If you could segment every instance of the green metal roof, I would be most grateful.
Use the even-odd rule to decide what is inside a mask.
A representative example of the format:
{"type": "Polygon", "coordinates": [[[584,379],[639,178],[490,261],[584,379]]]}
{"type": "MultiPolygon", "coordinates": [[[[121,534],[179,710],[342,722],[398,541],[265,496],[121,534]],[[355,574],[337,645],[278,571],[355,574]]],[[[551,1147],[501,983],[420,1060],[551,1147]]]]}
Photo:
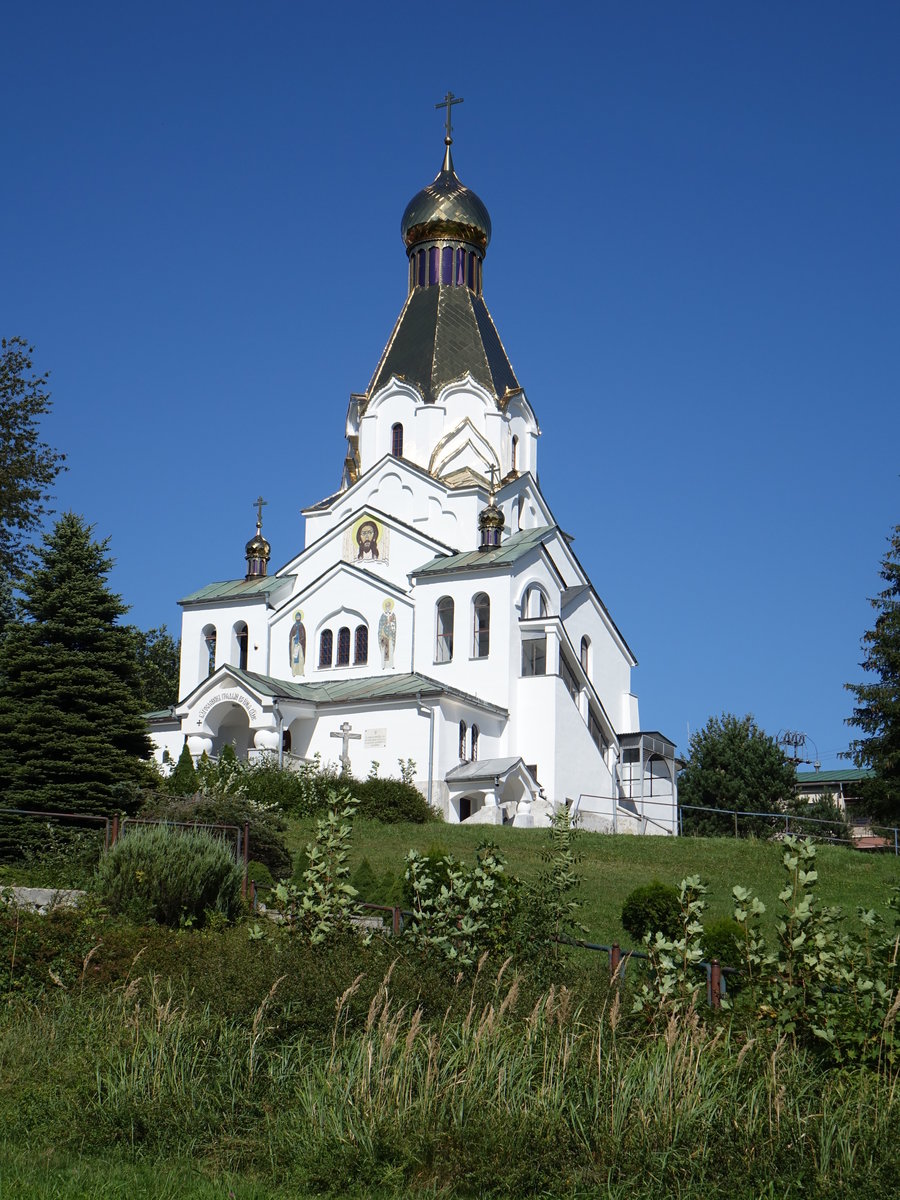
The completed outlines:
{"type": "Polygon", "coordinates": [[[875,772],[871,769],[852,769],[825,770],[796,772],[796,779],[799,784],[816,783],[828,783],[855,782],[874,777],[875,772]]]}
{"type": "Polygon", "coordinates": [[[519,559],[549,538],[556,530],[557,526],[541,526],[536,528],[517,532],[504,541],[501,546],[483,551],[477,550],[437,557],[410,573],[416,576],[436,575],[494,568],[499,569],[513,564],[519,559]]]}
{"type": "Polygon", "coordinates": [[[259,596],[264,597],[284,586],[288,582],[293,582],[297,576],[267,576],[250,579],[223,581],[211,583],[178,601],[180,605],[194,604],[212,600],[249,599],[259,596]]]}
{"type": "Polygon", "coordinates": [[[228,671],[258,693],[278,698],[306,701],[318,704],[329,703],[341,704],[370,700],[411,699],[417,696],[449,696],[501,715],[506,715],[506,710],[496,705],[418,673],[408,673],[308,683],[282,680],[229,667],[228,671]]]}

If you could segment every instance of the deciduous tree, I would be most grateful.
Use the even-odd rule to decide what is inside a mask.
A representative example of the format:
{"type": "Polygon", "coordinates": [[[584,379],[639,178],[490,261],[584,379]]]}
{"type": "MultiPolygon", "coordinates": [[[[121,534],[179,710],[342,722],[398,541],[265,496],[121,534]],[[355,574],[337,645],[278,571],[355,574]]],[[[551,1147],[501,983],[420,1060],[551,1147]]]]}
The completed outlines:
{"type": "Polygon", "coordinates": [[[863,683],[849,683],[845,685],[857,702],[847,723],[861,732],[862,736],[851,742],[849,753],[858,767],[874,769],[875,777],[862,785],[861,792],[873,815],[894,819],[900,818],[900,524],[893,529],[880,573],[887,586],[870,602],[877,614],[873,628],[864,633],[861,644],[865,656],[860,665],[871,677],[863,683]]]}
{"type": "Polygon", "coordinates": [[[112,565],[107,543],[93,540],[91,527],[73,513],[63,515],[38,549],[34,569],[22,579],[17,620],[8,626],[0,647],[0,789],[7,805],[29,809],[107,813],[115,808],[129,806],[133,786],[147,780],[151,744],[141,715],[133,637],[118,620],[128,609],[110,589],[106,578],[112,565]]]}
{"type": "Polygon", "coordinates": [[[168,633],[167,626],[163,626],[145,631],[133,626],[128,627],[134,639],[140,704],[145,712],[162,710],[176,703],[178,699],[180,660],[180,644],[168,633]]]}
{"type": "Polygon", "coordinates": [[[40,376],[34,372],[31,356],[34,350],[22,338],[0,339],[0,566],[15,580],[21,576],[30,540],[48,511],[49,490],[63,466],[65,456],[40,440],[39,423],[51,406],[46,373],[40,376]]]}

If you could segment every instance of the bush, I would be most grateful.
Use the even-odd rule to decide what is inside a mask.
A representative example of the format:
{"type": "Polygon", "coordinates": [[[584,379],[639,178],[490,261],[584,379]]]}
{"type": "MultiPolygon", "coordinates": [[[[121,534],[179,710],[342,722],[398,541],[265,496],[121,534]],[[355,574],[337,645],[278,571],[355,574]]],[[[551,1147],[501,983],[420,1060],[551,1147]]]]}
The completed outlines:
{"type": "MultiPolygon", "coordinates": [[[[284,839],[285,822],[277,812],[263,810],[241,795],[221,797],[197,795],[191,798],[175,798],[157,794],[146,799],[140,815],[175,822],[231,825],[242,829],[246,822],[249,826],[249,852],[254,860],[264,864],[276,879],[284,876],[291,870],[291,858],[284,839]]],[[[229,837],[234,841],[234,834],[229,832],[229,837]]]]}
{"type": "Polygon", "coordinates": [[[374,777],[363,781],[352,781],[349,785],[351,792],[359,801],[357,815],[362,818],[374,819],[386,823],[397,823],[402,822],[423,823],[437,819],[437,815],[416,787],[399,779],[374,777]]]}
{"type": "Polygon", "coordinates": [[[622,908],[621,919],[624,930],[639,941],[648,933],[662,932],[667,939],[674,940],[682,936],[681,907],[679,889],[655,880],[633,890],[626,899],[622,908]]]}
{"type": "MultiPolygon", "coordinates": [[[[733,918],[720,918],[711,921],[704,926],[702,938],[703,955],[706,961],[718,960],[720,965],[738,968],[742,964],[745,941],[744,930],[733,918]]],[[[733,976],[729,975],[728,986],[731,991],[733,976]]]]}
{"type": "Polygon", "coordinates": [[[324,815],[329,803],[329,793],[338,786],[339,776],[337,768],[330,764],[323,765],[318,755],[311,761],[298,763],[295,767],[279,766],[272,760],[265,760],[246,769],[243,777],[244,791],[250,801],[262,807],[275,807],[282,813],[301,818],[324,815]]]}
{"type": "Polygon", "coordinates": [[[231,919],[240,912],[242,873],[224,842],[200,830],[177,832],[164,826],[131,828],[102,858],[97,872],[95,885],[100,898],[114,912],[138,920],[152,920],[172,927],[187,922],[202,924],[208,912],[218,912],[231,919]]]}

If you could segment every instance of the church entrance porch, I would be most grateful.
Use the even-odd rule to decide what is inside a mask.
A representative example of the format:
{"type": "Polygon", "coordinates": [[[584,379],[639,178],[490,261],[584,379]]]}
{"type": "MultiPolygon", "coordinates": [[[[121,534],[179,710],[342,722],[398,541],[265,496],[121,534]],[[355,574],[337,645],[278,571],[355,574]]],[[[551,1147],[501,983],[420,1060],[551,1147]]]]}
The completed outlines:
{"type": "Polygon", "coordinates": [[[521,758],[495,758],[463,763],[448,772],[444,779],[448,790],[447,819],[450,823],[497,824],[512,823],[521,827],[530,827],[536,824],[544,825],[549,823],[549,807],[543,799],[540,786],[521,758]],[[539,813],[534,812],[535,802],[539,807],[539,813]]]}

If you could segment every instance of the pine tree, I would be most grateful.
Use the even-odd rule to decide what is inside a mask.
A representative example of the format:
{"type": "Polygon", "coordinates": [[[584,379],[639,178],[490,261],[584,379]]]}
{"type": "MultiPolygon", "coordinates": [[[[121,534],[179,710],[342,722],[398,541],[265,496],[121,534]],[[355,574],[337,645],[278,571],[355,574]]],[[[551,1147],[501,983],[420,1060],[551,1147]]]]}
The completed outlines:
{"type": "Polygon", "coordinates": [[[874,769],[875,778],[864,783],[861,793],[872,814],[896,820],[900,817],[900,525],[894,527],[879,575],[888,586],[870,601],[877,614],[874,627],[862,636],[864,656],[860,666],[876,678],[868,682],[844,685],[855,696],[856,706],[846,722],[866,735],[851,742],[849,753],[858,767],[874,769]]]}
{"type": "Polygon", "coordinates": [[[191,753],[185,740],[181,753],[174,769],[167,779],[167,790],[174,795],[181,796],[193,796],[197,789],[197,774],[191,753]]]}
{"type": "Polygon", "coordinates": [[[40,810],[103,813],[132,806],[133,785],[146,782],[152,748],[140,710],[133,637],[117,621],[128,609],[108,587],[107,576],[112,564],[106,543],[92,540],[92,529],[76,514],[64,513],[37,552],[35,567],[22,581],[18,620],[8,625],[0,647],[0,791],[7,806],[40,810]]]}

